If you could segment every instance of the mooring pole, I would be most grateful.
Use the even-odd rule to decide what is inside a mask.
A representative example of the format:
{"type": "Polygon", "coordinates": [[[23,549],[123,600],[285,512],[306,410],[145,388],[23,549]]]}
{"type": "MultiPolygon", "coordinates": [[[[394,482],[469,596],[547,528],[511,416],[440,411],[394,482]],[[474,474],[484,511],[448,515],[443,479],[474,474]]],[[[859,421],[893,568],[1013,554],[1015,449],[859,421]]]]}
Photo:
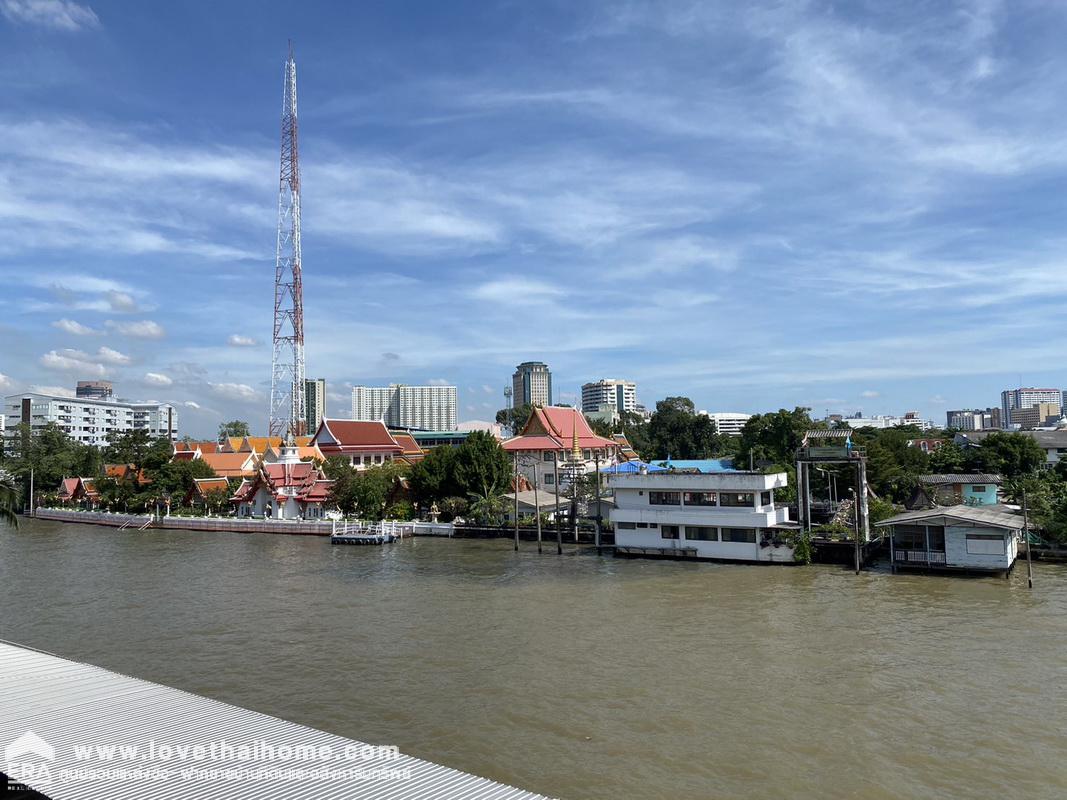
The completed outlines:
{"type": "Polygon", "coordinates": [[[516,451],[513,456],[514,474],[513,482],[514,502],[513,514],[514,516],[514,549],[517,553],[519,549],[519,503],[518,499],[519,485],[518,478],[519,474],[518,469],[518,452],[516,451]]]}
{"type": "Polygon", "coordinates": [[[853,500],[853,511],[855,539],[855,572],[858,576],[860,572],[861,566],[860,535],[858,497],[855,489],[851,489],[853,500]]]}
{"type": "Polygon", "coordinates": [[[536,464],[534,470],[534,511],[536,520],[537,542],[537,550],[540,555],[542,552],[542,529],[538,490],[539,484],[536,464]]]}
{"type": "Polygon", "coordinates": [[[553,449],[554,492],[555,500],[555,510],[554,523],[556,531],[557,545],[557,554],[562,555],[562,535],[560,527],[559,485],[558,458],[558,452],[553,449]]]}
{"type": "Polygon", "coordinates": [[[1024,528],[1024,537],[1026,542],[1027,558],[1028,588],[1033,589],[1033,578],[1031,552],[1031,539],[1029,534],[1027,496],[1024,489],[1022,494],[1023,502],[1024,528]]]}
{"type": "Polygon", "coordinates": [[[597,505],[595,523],[595,544],[598,556],[601,553],[601,475],[599,465],[599,450],[595,450],[596,483],[597,505]]]}
{"type": "Polygon", "coordinates": [[[34,468],[31,467],[30,478],[30,516],[33,517],[35,516],[34,487],[34,468]]]}

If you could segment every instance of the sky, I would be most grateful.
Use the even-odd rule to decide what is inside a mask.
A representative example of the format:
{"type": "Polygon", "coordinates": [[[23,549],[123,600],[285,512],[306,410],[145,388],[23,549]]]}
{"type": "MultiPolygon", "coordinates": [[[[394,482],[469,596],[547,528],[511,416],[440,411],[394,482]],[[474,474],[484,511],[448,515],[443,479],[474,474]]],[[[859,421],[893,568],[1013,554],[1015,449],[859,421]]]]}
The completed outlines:
{"type": "Polygon", "coordinates": [[[351,384],[446,383],[459,386],[460,419],[491,419],[519,361],[547,361],[560,402],[573,402],[583,382],[608,376],[636,380],[641,403],[683,394],[708,411],[760,412],[804,404],[816,412],[920,413],[941,422],[946,408],[997,406],[1001,388],[1066,385],[1063,338],[1067,307],[1063,184],[1067,173],[1067,4],[1052,2],[625,2],[155,3],[0,0],[0,391],[72,389],[78,379],[110,378],[123,398],[175,402],[184,434],[211,436],[222,419],[243,418],[264,432],[268,413],[281,99],[287,39],[294,41],[298,73],[307,375],[327,379],[329,416],[348,416],[351,384]]]}

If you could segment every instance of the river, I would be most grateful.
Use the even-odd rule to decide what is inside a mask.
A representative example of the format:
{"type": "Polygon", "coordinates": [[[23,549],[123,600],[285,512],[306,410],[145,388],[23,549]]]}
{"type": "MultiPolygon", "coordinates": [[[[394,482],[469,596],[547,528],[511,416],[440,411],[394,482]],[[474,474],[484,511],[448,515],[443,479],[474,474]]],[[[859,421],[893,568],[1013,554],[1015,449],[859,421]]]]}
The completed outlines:
{"type": "Polygon", "coordinates": [[[1034,591],[1026,587],[1025,564],[1006,580],[851,572],[834,567],[764,567],[624,560],[571,551],[557,557],[554,542],[541,557],[529,542],[516,555],[509,541],[418,539],[383,547],[333,547],[323,538],[158,531],[140,533],[83,525],[27,520],[18,531],[0,527],[0,637],[365,741],[397,745],[407,753],[561,798],[599,798],[1059,798],[1067,796],[1067,566],[1036,565],[1034,591]]]}

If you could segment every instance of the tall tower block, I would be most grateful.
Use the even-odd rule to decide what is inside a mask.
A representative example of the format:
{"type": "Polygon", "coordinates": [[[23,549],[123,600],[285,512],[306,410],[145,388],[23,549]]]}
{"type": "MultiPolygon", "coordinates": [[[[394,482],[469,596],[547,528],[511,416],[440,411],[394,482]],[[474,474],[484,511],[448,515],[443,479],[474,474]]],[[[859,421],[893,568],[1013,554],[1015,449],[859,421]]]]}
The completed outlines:
{"type": "Polygon", "coordinates": [[[299,435],[305,432],[305,379],[301,244],[300,177],[298,154],[298,130],[296,68],[291,41],[285,66],[281,123],[281,146],[274,307],[272,373],[269,428],[269,435],[276,436],[299,435]]]}

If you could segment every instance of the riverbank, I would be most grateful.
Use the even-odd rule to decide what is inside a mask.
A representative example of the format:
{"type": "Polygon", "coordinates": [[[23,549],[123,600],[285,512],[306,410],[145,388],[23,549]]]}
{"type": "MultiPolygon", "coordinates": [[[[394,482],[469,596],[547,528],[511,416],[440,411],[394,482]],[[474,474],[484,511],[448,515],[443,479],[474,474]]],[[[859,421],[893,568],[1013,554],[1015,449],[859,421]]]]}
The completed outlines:
{"type": "Polygon", "coordinates": [[[322,536],[330,536],[333,529],[332,522],[312,522],[272,520],[257,520],[215,517],[195,517],[163,516],[158,518],[153,515],[38,508],[35,515],[39,519],[129,529],[140,529],[144,528],[245,533],[259,533],[322,536]]]}

